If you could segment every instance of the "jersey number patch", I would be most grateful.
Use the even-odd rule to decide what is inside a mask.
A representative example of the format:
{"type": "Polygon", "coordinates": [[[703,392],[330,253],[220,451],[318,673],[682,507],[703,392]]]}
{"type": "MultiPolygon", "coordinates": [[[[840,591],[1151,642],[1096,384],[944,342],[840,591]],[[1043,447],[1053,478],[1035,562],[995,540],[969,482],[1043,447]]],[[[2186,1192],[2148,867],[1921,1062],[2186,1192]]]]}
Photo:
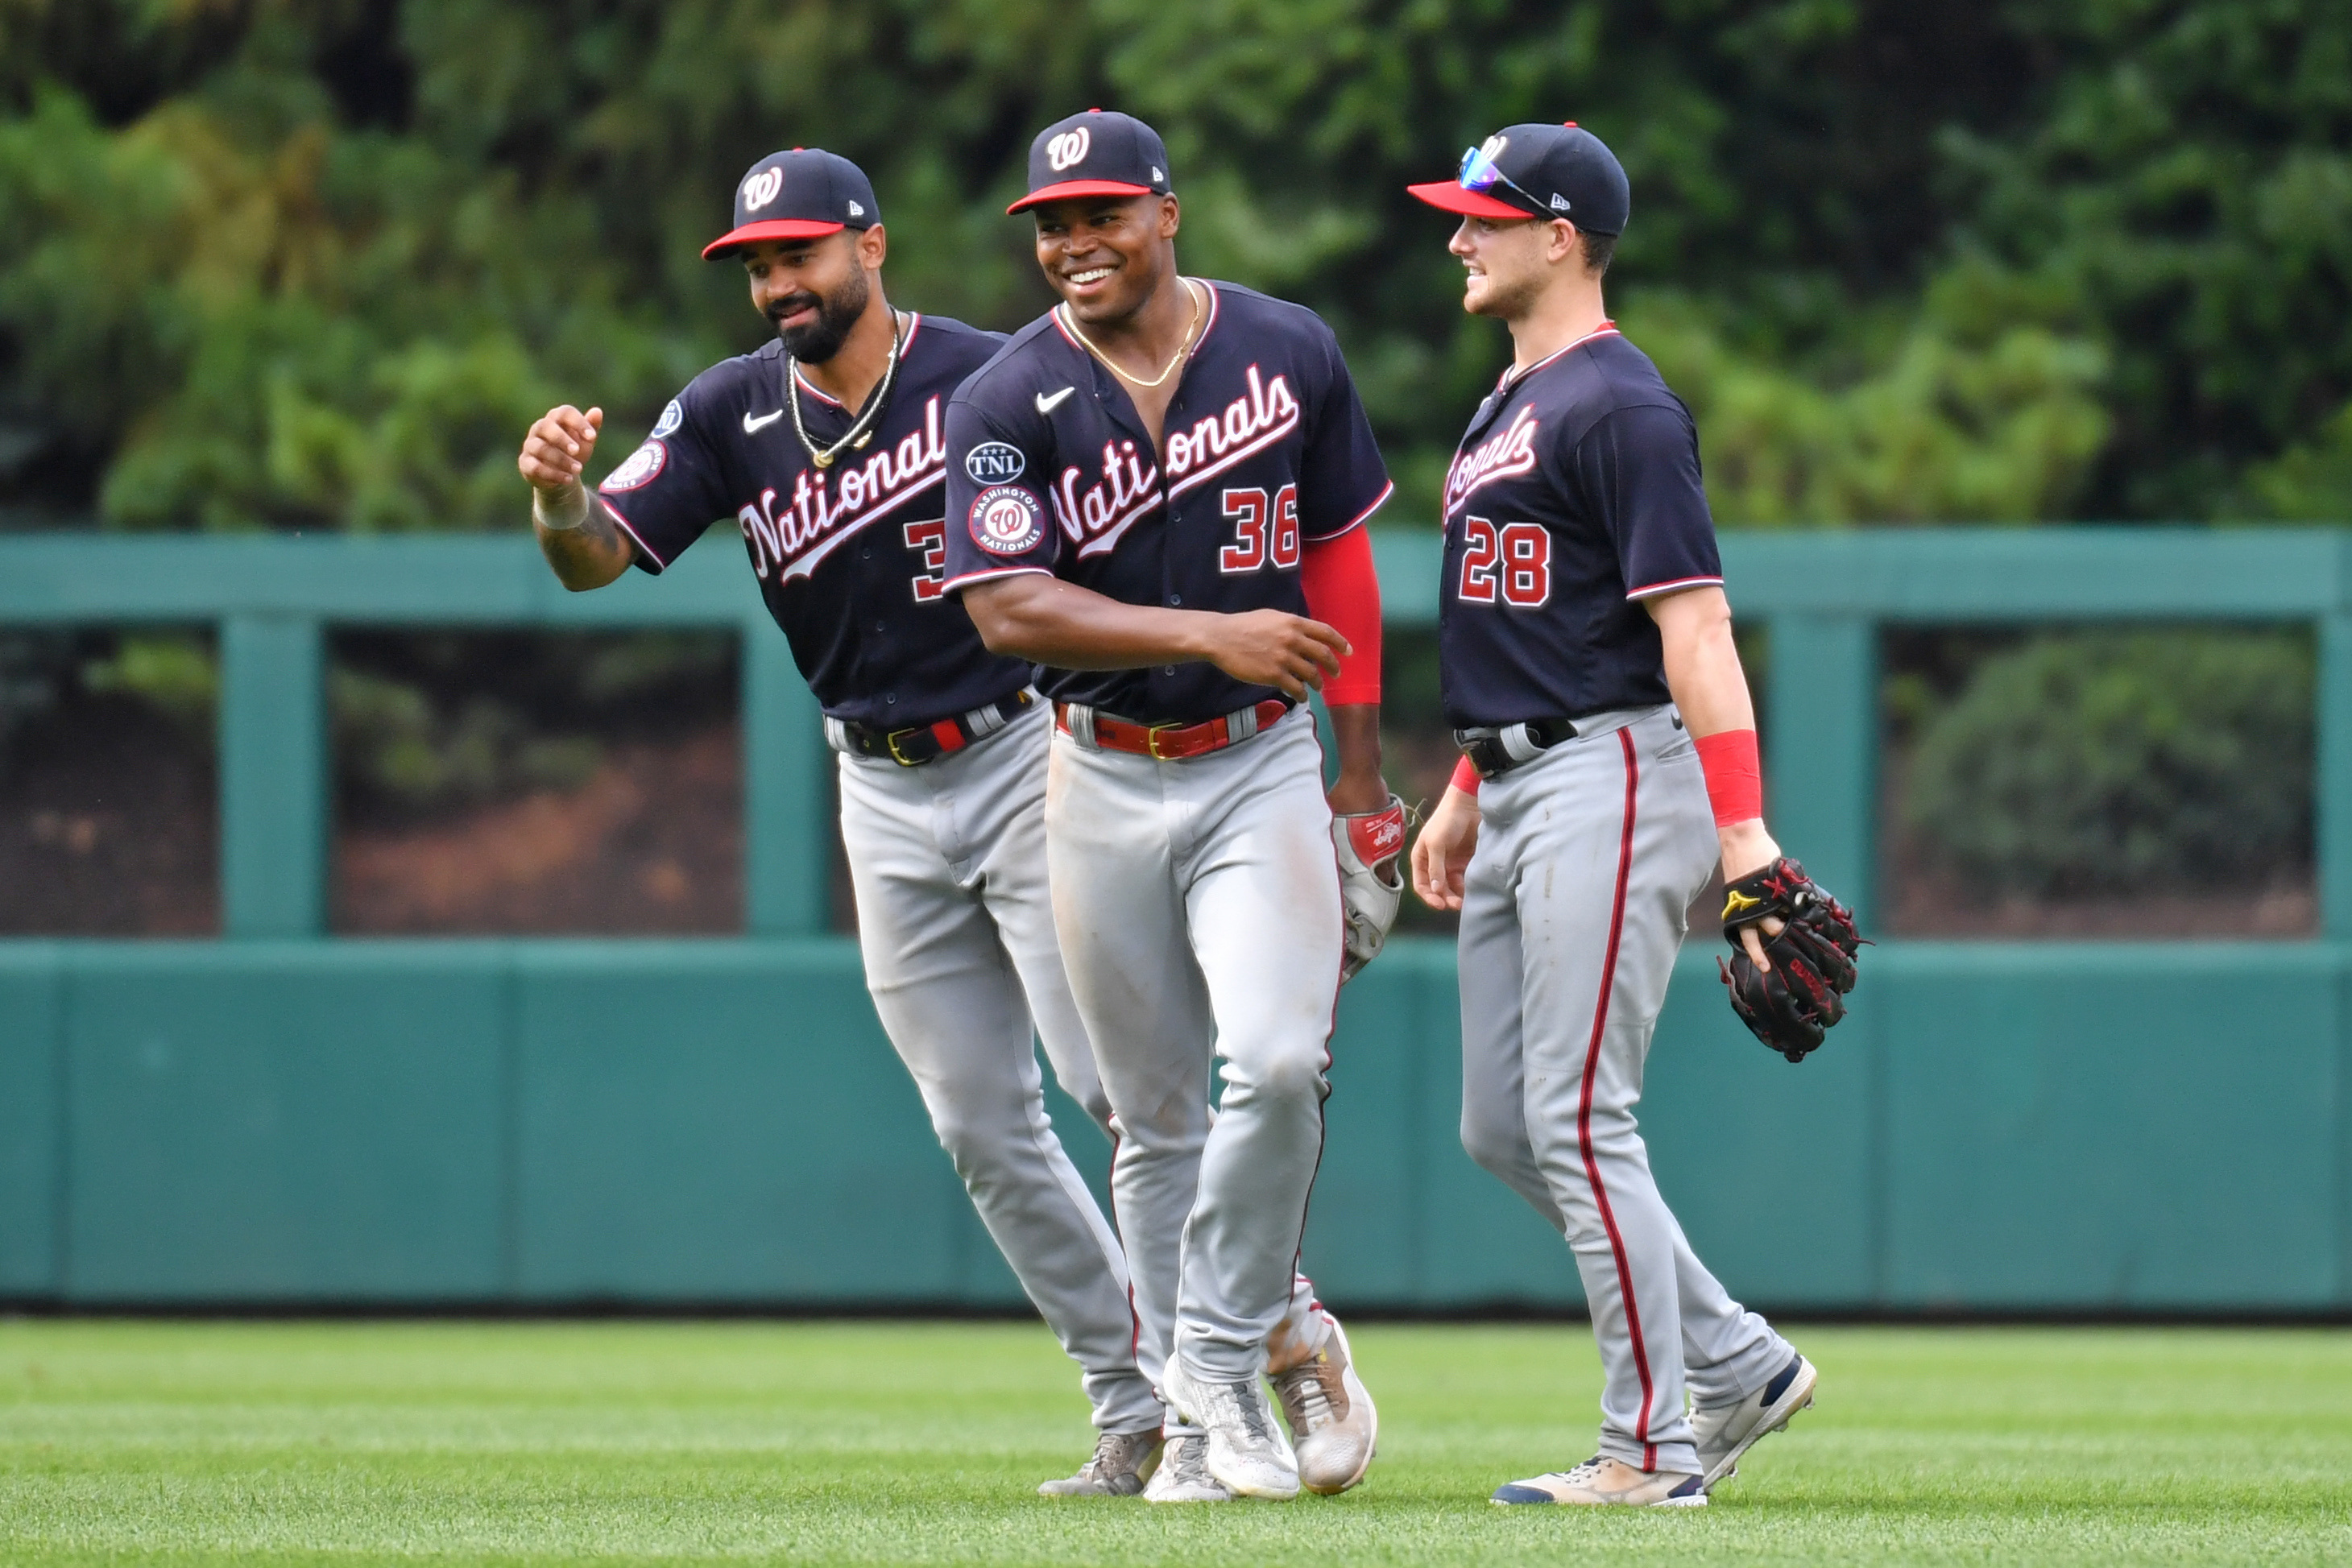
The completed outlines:
{"type": "Polygon", "coordinates": [[[919,552],[926,571],[910,579],[914,600],[919,603],[940,600],[943,591],[946,554],[946,526],[944,518],[906,523],[903,532],[908,549],[919,552]]]}
{"type": "Polygon", "coordinates": [[[1221,549],[1219,562],[1222,574],[1242,574],[1260,570],[1269,563],[1280,570],[1297,567],[1302,557],[1296,486],[1285,486],[1270,499],[1263,488],[1227,488],[1222,493],[1223,516],[1235,525],[1235,541],[1221,549]]]}
{"type": "Polygon", "coordinates": [[[1550,533],[1540,525],[1526,522],[1507,524],[1498,529],[1488,518],[1465,517],[1465,542],[1457,596],[1464,602],[1494,603],[1498,596],[1514,608],[1537,608],[1548,602],[1550,588],[1550,533]]]}

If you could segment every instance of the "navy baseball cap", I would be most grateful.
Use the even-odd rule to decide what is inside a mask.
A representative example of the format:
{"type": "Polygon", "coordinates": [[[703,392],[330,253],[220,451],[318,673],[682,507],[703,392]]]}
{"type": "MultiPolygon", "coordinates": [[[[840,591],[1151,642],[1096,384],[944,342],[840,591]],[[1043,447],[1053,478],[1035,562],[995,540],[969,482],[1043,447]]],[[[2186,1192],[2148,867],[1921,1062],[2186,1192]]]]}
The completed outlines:
{"type": "Polygon", "coordinates": [[[865,172],[847,159],[821,150],[795,149],[766,156],[748,171],[736,190],[731,230],[703,248],[705,259],[729,255],[745,244],[764,240],[814,238],[852,228],[864,229],[880,222],[877,202],[865,172]]]}
{"type": "Polygon", "coordinates": [[[1170,194],[1169,158],[1160,135],[1146,123],[1127,114],[1096,109],[1059,120],[1040,131],[1033,142],[1028,160],[1028,193],[1006,208],[1010,214],[1041,204],[1073,197],[1170,194]]]}
{"type": "Polygon", "coordinates": [[[1630,214],[1630,185],[1620,162],[1598,137],[1569,121],[1563,124],[1527,123],[1510,125],[1465,153],[1455,179],[1407,186],[1410,194],[1433,206],[1458,214],[1507,221],[1533,217],[1566,219],[1580,231],[1610,235],[1622,234],[1630,214]]]}

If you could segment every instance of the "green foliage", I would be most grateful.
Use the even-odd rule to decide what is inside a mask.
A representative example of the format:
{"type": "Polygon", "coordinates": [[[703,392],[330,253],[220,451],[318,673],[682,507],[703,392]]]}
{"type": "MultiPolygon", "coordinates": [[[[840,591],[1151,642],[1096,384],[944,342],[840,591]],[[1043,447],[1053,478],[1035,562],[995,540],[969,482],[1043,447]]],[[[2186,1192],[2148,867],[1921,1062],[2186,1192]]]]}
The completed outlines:
{"type": "Polygon", "coordinates": [[[2352,513],[2336,418],[2352,393],[2352,19],[2317,0],[2117,0],[2085,7],[1800,0],[1688,0],[1672,6],[1519,0],[0,0],[0,506],[102,515],[122,528],[513,528],[512,453],[523,425],[554,402],[596,402],[634,430],[704,363],[761,339],[735,272],[698,259],[741,168],[776,145],[825,144],[869,168],[889,219],[894,297],[995,327],[1015,326],[1045,304],[1021,223],[1002,215],[1036,125],[1089,102],[1135,109],[1168,134],[1186,204],[1185,263],[1307,301],[1335,322],[1402,487],[1398,517],[1428,517],[1453,437],[1506,354],[1499,329],[1462,316],[1444,221],[1402,194],[1500,122],[1574,116],[1612,141],[1633,176],[1636,212],[1610,284],[1622,317],[1701,413],[1705,454],[1727,522],[2352,513]]]}
{"type": "Polygon", "coordinates": [[[125,633],[106,657],[85,664],[80,674],[84,691],[127,694],[159,710],[189,734],[210,744],[219,699],[219,664],[209,638],[185,633],[125,633]]]}
{"type": "Polygon", "coordinates": [[[2315,663],[2309,637],[2284,632],[2104,632],[2044,634],[1983,662],[1954,703],[1927,715],[1919,728],[1905,807],[1909,827],[1928,845],[1980,883],[2023,897],[2257,884],[2307,865],[2312,847],[2315,663]]]}
{"type": "Polygon", "coordinates": [[[472,803],[533,788],[570,789],[585,783],[602,759],[602,748],[590,737],[534,736],[511,706],[482,696],[467,702],[452,715],[441,716],[421,688],[360,671],[337,668],[330,682],[330,704],[344,784],[406,810],[472,803]]]}
{"type": "Polygon", "coordinates": [[[352,633],[337,638],[328,692],[339,788],[346,806],[393,817],[477,805],[536,790],[570,790],[585,784],[606,758],[605,743],[724,722],[732,713],[735,641],[723,633],[653,632],[604,634],[436,632],[352,633]]]}
{"type": "MultiPolygon", "coordinates": [[[[2115,361],[2107,399],[2116,427],[2084,499],[2094,515],[2199,518],[2231,509],[2241,472],[2309,438],[2352,392],[2352,8],[2306,0],[2102,0],[2102,4],[2013,7],[2019,37],[2051,65],[2034,113],[2008,139],[1953,134],[1953,166],[1966,193],[1959,232],[2037,296],[2042,318],[2096,336],[2115,361]]],[[[2259,515],[2307,515],[2308,497],[2274,514],[2260,485],[2240,502],[2259,515]]],[[[2336,489],[2331,515],[2352,517],[2352,490],[2336,489]]]]}

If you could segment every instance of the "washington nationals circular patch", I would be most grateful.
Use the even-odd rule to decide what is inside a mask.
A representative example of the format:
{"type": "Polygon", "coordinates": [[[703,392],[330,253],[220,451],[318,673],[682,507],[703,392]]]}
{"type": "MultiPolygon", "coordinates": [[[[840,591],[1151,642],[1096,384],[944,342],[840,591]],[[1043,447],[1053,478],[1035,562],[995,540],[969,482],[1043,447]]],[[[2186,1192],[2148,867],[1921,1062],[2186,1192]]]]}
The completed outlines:
{"type": "Polygon", "coordinates": [[[999,555],[1018,555],[1034,548],[1044,538],[1045,523],[1039,502],[1027,491],[1016,486],[996,486],[982,491],[973,498],[967,523],[973,540],[983,549],[999,555]]]}
{"type": "Polygon", "coordinates": [[[660,473],[666,463],[667,450],[660,441],[648,439],[603,482],[599,489],[609,492],[618,492],[638,487],[649,482],[660,473]]]}

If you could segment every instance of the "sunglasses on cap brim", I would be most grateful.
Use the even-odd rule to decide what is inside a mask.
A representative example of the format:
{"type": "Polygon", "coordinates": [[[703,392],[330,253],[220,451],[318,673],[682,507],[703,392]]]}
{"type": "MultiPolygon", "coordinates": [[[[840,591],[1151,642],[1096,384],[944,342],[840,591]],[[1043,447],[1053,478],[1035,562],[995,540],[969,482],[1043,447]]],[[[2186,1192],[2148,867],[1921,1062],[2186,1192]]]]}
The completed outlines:
{"type": "Polygon", "coordinates": [[[1489,194],[1498,183],[1527,202],[1537,211],[1529,216],[1551,216],[1547,204],[1505,174],[1481,148],[1474,146],[1465,151],[1457,173],[1456,183],[1463,189],[1478,194],[1489,194]]]}

